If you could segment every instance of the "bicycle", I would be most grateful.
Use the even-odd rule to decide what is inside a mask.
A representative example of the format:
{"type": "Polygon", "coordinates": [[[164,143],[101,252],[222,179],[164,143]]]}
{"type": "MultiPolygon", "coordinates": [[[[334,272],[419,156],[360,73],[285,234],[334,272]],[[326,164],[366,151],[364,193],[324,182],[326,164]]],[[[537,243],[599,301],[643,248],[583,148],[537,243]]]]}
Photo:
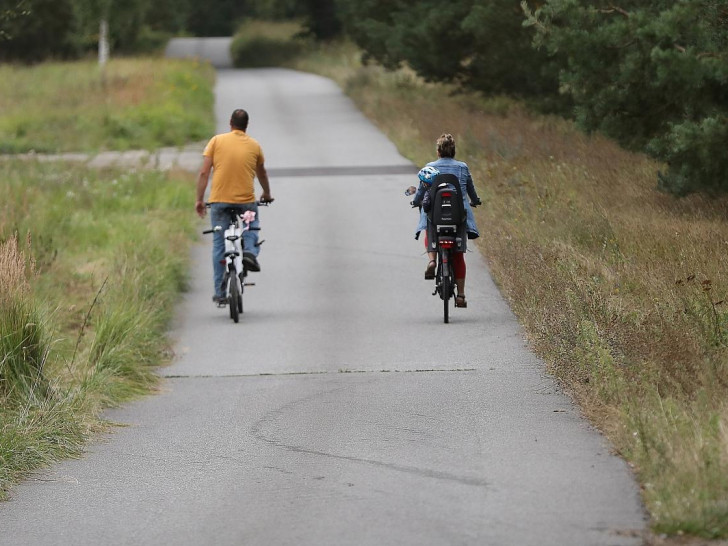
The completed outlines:
{"type": "MultiPolygon", "coordinates": [[[[225,246],[224,256],[225,262],[225,269],[221,286],[224,301],[218,304],[219,308],[228,305],[230,317],[235,323],[239,323],[239,317],[243,312],[243,295],[245,286],[254,286],[255,283],[245,282],[248,272],[243,256],[245,250],[243,232],[250,230],[261,230],[250,226],[254,219],[255,213],[251,211],[241,212],[238,208],[230,207],[223,210],[230,216],[230,222],[223,235],[225,246]]],[[[203,235],[223,231],[223,226],[216,226],[211,229],[202,231],[203,235]]],[[[259,201],[258,206],[268,206],[269,202],[259,201]]],[[[259,241],[256,246],[262,245],[264,241],[259,241]]],[[[205,206],[210,207],[209,202],[205,206]]]]}
{"type": "MultiPolygon", "coordinates": [[[[454,252],[463,252],[465,247],[464,221],[465,217],[457,178],[452,175],[440,174],[434,179],[430,209],[424,209],[429,211],[427,228],[429,244],[428,252],[436,252],[437,263],[435,275],[435,289],[431,295],[441,297],[443,304],[443,318],[445,324],[449,323],[449,313],[450,301],[455,295],[455,286],[454,269],[451,258],[454,252]]],[[[415,186],[411,186],[405,191],[405,195],[413,195],[416,191],[415,186]]],[[[473,208],[481,204],[479,198],[477,202],[471,200],[470,204],[473,208]]],[[[418,207],[413,200],[410,204],[414,207],[418,207]]]]}

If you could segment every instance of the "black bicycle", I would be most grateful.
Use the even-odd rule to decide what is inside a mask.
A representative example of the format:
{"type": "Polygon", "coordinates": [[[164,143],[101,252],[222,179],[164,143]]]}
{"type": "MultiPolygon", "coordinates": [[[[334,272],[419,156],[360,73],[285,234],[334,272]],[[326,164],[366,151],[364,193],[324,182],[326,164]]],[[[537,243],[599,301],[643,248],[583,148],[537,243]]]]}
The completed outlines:
{"type": "MultiPolygon", "coordinates": [[[[457,177],[450,174],[439,174],[433,178],[431,185],[422,203],[410,202],[413,207],[422,205],[427,214],[428,252],[436,252],[437,258],[437,264],[435,276],[435,289],[432,295],[439,295],[443,302],[443,315],[444,323],[449,323],[449,313],[450,301],[455,295],[455,283],[453,262],[452,258],[454,253],[465,251],[466,234],[465,229],[466,214],[457,177]]],[[[415,186],[411,186],[405,191],[405,195],[413,195],[416,191],[415,186]]],[[[474,207],[480,204],[480,199],[476,201],[471,201],[469,206],[474,207]]]]}
{"type": "Polygon", "coordinates": [[[449,309],[450,301],[455,295],[455,287],[454,270],[451,259],[453,251],[457,246],[457,230],[455,226],[436,226],[437,262],[437,266],[435,278],[435,290],[432,295],[439,295],[443,302],[443,315],[444,323],[449,323],[449,309]]]}

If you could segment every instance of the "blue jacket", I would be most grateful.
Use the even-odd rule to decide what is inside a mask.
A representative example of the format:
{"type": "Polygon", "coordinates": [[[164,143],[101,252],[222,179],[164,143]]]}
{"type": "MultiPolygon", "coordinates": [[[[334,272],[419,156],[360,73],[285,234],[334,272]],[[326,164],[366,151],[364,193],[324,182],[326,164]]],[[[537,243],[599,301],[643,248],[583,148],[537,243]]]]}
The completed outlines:
{"type": "MultiPolygon", "coordinates": [[[[460,183],[464,206],[467,214],[466,223],[466,228],[469,239],[474,239],[479,237],[479,232],[476,225],[472,209],[468,200],[477,201],[478,197],[469,169],[466,163],[458,161],[453,158],[441,158],[426,165],[437,169],[441,174],[452,174],[458,177],[460,183]]],[[[431,186],[420,182],[419,186],[413,200],[413,204],[418,206],[421,205],[424,196],[431,186]]],[[[427,214],[421,209],[419,222],[416,231],[415,238],[419,238],[419,232],[427,228],[427,214]]]]}

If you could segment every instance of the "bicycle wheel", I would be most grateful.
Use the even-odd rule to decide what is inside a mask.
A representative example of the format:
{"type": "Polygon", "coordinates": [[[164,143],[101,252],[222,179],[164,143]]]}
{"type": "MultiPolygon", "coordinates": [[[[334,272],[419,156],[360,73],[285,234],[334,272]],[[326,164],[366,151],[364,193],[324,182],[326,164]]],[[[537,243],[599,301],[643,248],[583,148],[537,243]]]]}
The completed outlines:
{"type": "Polygon", "coordinates": [[[243,300],[241,300],[239,280],[236,275],[231,275],[230,280],[228,302],[230,312],[230,316],[235,323],[238,323],[239,319],[239,304],[243,300]]]}
{"type": "Polygon", "coordinates": [[[238,299],[238,310],[241,315],[243,312],[243,299],[244,289],[245,285],[243,276],[239,274],[240,284],[240,293],[238,299]]]}
{"type": "Polygon", "coordinates": [[[446,250],[441,252],[440,256],[442,265],[441,293],[441,297],[443,301],[443,313],[444,323],[449,323],[449,303],[453,288],[452,283],[452,275],[449,260],[449,252],[446,250]]]}

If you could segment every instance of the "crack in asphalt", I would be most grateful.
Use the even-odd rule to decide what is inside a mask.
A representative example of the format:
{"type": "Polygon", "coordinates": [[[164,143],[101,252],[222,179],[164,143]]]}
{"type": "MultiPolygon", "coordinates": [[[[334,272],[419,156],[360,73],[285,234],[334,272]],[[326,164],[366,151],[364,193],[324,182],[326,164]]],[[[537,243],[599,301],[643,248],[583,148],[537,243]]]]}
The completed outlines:
{"type": "Polygon", "coordinates": [[[360,374],[373,375],[377,374],[420,373],[455,373],[476,372],[477,368],[449,368],[447,369],[425,369],[359,370],[316,371],[280,372],[263,372],[247,374],[242,373],[236,374],[165,374],[161,375],[166,379],[198,379],[221,378],[241,378],[303,376],[360,374]]]}
{"type": "Polygon", "coordinates": [[[448,472],[386,462],[354,456],[336,454],[286,443],[282,440],[272,437],[261,429],[266,423],[275,426],[274,421],[283,417],[285,412],[294,410],[296,406],[336,392],[348,389],[348,385],[313,394],[289,403],[277,409],[270,411],[257,421],[250,429],[252,435],[261,441],[273,446],[290,452],[313,455],[332,459],[352,462],[414,475],[421,477],[448,481],[476,487],[485,487],[489,485],[487,481],[477,477],[463,476],[448,472]]]}

